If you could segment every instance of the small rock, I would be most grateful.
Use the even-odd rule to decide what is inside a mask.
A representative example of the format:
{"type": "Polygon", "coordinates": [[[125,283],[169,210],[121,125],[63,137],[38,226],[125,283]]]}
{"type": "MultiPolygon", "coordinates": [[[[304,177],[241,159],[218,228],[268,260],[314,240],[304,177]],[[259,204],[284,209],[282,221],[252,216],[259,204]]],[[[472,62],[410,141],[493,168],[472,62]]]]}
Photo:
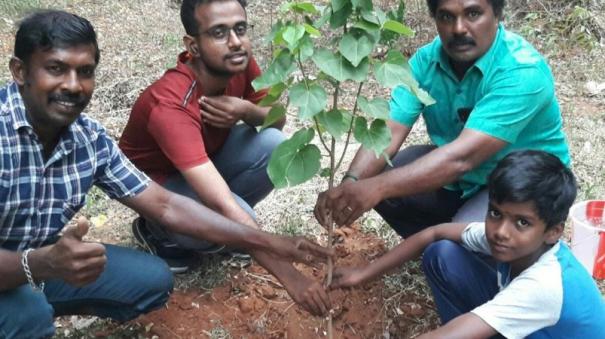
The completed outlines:
{"type": "Polygon", "coordinates": [[[238,299],[238,306],[240,310],[244,313],[248,313],[254,309],[254,300],[251,299],[247,297],[242,298],[238,299]]]}

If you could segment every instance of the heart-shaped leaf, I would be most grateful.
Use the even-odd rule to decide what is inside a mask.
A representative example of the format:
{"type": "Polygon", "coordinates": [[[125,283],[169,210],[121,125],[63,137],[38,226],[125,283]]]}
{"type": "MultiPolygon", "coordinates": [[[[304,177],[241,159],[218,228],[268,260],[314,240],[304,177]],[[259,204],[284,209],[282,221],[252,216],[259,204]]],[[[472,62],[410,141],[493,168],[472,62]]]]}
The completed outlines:
{"type": "Polygon", "coordinates": [[[377,119],[372,122],[368,129],[367,120],[363,117],[356,117],[354,125],[354,138],[358,141],[366,148],[372,150],[376,155],[378,157],[384,152],[389,145],[391,140],[391,134],[384,120],[377,119]]]}
{"type": "Polygon", "coordinates": [[[272,153],[267,170],[269,177],[276,188],[281,188],[289,186],[294,186],[310,179],[319,171],[321,155],[319,148],[309,142],[313,139],[314,133],[314,129],[307,128],[298,131],[289,139],[281,143],[272,153]]]}
{"type": "Polygon", "coordinates": [[[311,84],[307,86],[303,81],[291,87],[289,93],[290,103],[294,106],[299,108],[299,117],[302,119],[309,119],[324,109],[327,103],[327,95],[323,87],[316,84],[311,84]]]}
{"type": "Polygon", "coordinates": [[[354,66],[339,53],[334,54],[329,49],[320,49],[314,53],[312,59],[320,70],[338,81],[352,80],[360,82],[366,80],[369,68],[369,63],[367,59],[365,59],[356,67],[354,66]]]}
{"type": "Polygon", "coordinates": [[[389,103],[387,100],[380,98],[375,98],[369,101],[364,97],[360,96],[357,102],[359,108],[370,116],[374,118],[386,120],[389,118],[389,114],[390,110],[389,103]]]}
{"type": "Polygon", "coordinates": [[[320,125],[331,135],[335,138],[338,139],[349,130],[350,124],[352,117],[347,111],[335,109],[330,111],[324,111],[316,116],[320,125]]]}
{"type": "Polygon", "coordinates": [[[370,35],[360,30],[355,30],[344,35],[341,40],[339,46],[339,50],[342,56],[344,56],[354,67],[358,66],[361,61],[370,54],[376,42],[372,40],[370,35]]]}
{"type": "Polygon", "coordinates": [[[259,90],[270,87],[281,82],[285,82],[288,77],[296,68],[292,55],[285,50],[281,50],[278,55],[273,62],[263,74],[255,79],[252,83],[255,90],[259,90]]]}

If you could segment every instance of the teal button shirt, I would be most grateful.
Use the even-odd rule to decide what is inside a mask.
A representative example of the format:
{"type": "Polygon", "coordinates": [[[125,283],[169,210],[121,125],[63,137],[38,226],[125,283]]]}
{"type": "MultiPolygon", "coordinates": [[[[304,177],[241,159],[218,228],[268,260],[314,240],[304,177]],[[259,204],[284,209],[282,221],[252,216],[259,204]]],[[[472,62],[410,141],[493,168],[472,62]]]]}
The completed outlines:
{"type": "Polygon", "coordinates": [[[390,105],[392,119],[411,128],[422,113],[430,139],[436,146],[442,146],[455,140],[465,128],[478,131],[506,142],[507,146],[478,167],[463,175],[456,183],[446,186],[449,190],[462,190],[464,198],[470,196],[479,190],[499,160],[514,150],[529,149],[542,150],[558,156],[565,165],[570,166],[569,151],[563,131],[561,115],[555,92],[553,76],[545,60],[529,43],[519,36],[506,30],[500,25],[493,43],[489,50],[468,69],[463,79],[459,80],[454,74],[438,36],[432,43],[420,48],[410,61],[411,68],[420,85],[436,100],[436,104],[425,107],[404,85],[393,89],[390,105]]]}

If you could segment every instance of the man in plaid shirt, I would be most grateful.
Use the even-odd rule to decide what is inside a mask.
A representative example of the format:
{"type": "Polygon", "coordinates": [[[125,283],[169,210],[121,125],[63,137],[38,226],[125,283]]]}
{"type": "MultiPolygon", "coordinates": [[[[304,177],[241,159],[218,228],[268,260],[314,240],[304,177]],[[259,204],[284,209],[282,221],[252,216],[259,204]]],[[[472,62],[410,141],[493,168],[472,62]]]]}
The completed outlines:
{"type": "MultiPolygon", "coordinates": [[[[0,278],[0,338],[32,338],[53,336],[53,317],[68,314],[89,314],[126,321],[165,304],[172,287],[172,275],[162,260],[149,254],[118,246],[82,241],[88,230],[88,222],[83,218],[73,225],[66,225],[84,204],[87,192],[94,185],[147,218],[158,221],[171,231],[238,248],[246,249],[274,275],[293,261],[310,262],[314,256],[324,257],[330,254],[327,250],[302,238],[276,236],[230,221],[188,198],[171,193],[150,180],[127,160],[101,126],[95,121],[81,114],[91,98],[94,89],[95,71],[100,55],[93,26],[85,19],[62,11],[44,11],[33,14],[22,22],[16,35],[14,56],[9,65],[14,81],[0,89],[0,278]]],[[[314,314],[324,314],[329,308],[329,301],[323,289],[318,285],[301,287],[302,293],[293,295],[299,304],[314,314]]]]}

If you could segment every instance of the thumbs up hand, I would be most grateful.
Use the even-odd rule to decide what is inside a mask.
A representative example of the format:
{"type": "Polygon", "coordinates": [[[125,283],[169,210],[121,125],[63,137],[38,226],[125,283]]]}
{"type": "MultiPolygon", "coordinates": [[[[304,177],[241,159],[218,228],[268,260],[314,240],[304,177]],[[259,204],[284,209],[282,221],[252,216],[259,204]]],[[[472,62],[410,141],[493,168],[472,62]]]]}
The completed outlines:
{"type": "Polygon", "coordinates": [[[81,287],[95,281],[103,271],[106,263],[105,248],[103,244],[90,242],[84,242],[83,238],[89,230],[89,223],[86,218],[80,217],[75,224],[68,224],[64,229],[62,237],[49,249],[47,259],[48,263],[56,278],[62,279],[74,286],[81,287]]]}

